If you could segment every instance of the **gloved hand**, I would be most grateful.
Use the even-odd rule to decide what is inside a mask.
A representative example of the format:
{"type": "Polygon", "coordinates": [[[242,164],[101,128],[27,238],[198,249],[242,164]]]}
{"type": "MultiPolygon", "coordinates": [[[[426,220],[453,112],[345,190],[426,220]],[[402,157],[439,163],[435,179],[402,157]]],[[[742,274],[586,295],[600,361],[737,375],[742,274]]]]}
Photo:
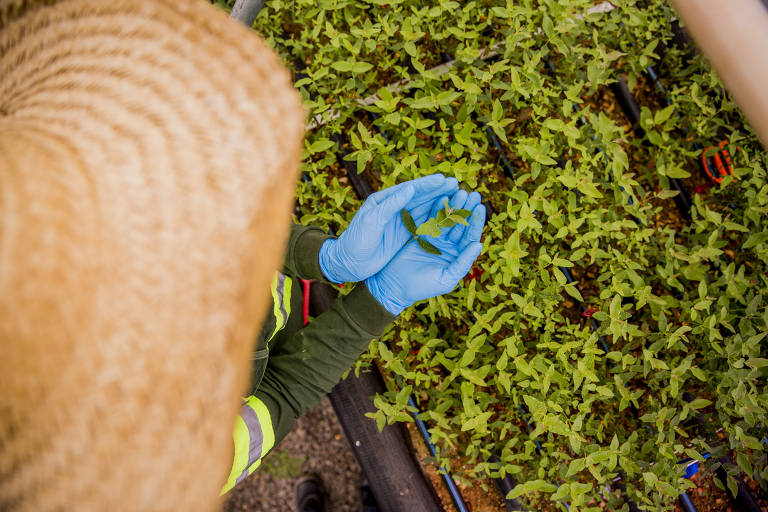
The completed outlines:
{"type": "Polygon", "coordinates": [[[427,219],[435,198],[452,194],[459,188],[456,178],[446,178],[441,174],[435,174],[399,184],[378,192],[368,197],[346,230],[336,239],[329,239],[322,245],[319,255],[319,261],[322,272],[329,281],[337,283],[362,281],[378,272],[389,262],[411,236],[402,221],[400,211],[404,208],[419,216],[415,221],[422,222],[427,219]]]}
{"type": "MultiPolygon", "coordinates": [[[[449,203],[451,207],[469,209],[472,213],[468,220],[468,226],[459,224],[444,230],[438,238],[423,237],[440,250],[442,255],[435,255],[424,251],[415,241],[407,244],[396,255],[380,272],[366,280],[366,284],[373,297],[391,313],[396,315],[415,302],[450,292],[469,271],[473,263],[482,250],[480,240],[486,217],[485,207],[480,204],[480,195],[474,191],[471,195],[461,189],[454,194],[449,203]]],[[[433,204],[430,215],[417,222],[423,222],[443,207],[443,197],[439,197],[433,204]]]]}

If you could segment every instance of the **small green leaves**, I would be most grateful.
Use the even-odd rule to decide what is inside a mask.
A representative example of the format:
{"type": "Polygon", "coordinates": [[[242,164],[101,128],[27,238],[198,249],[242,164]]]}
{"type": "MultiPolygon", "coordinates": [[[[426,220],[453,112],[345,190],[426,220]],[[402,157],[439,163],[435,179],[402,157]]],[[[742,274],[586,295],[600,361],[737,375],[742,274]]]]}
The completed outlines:
{"type": "Polygon", "coordinates": [[[331,67],[336,70],[342,72],[350,72],[358,74],[364,73],[369,70],[373,68],[373,65],[367,62],[359,62],[339,61],[332,64],[331,67]]]}
{"type": "Polygon", "coordinates": [[[416,235],[417,227],[413,218],[410,213],[406,210],[402,208],[401,213],[402,219],[406,228],[411,235],[416,235]]]}
{"type": "Polygon", "coordinates": [[[422,238],[418,238],[417,241],[421,248],[428,253],[436,255],[440,255],[441,251],[433,245],[422,238]]]}
{"type": "Polygon", "coordinates": [[[420,236],[425,235],[433,237],[439,237],[441,233],[441,229],[438,225],[436,218],[430,218],[425,222],[420,225],[417,229],[415,234],[420,236]]]}
{"type": "Polygon", "coordinates": [[[428,253],[438,255],[443,254],[435,245],[420,237],[425,236],[436,238],[442,234],[442,230],[450,228],[457,224],[468,225],[467,218],[471,215],[471,211],[464,209],[452,209],[445,199],[445,208],[437,212],[436,216],[429,219],[417,227],[413,218],[407,210],[401,209],[401,217],[409,233],[413,236],[412,240],[416,239],[420,247],[428,253]]]}

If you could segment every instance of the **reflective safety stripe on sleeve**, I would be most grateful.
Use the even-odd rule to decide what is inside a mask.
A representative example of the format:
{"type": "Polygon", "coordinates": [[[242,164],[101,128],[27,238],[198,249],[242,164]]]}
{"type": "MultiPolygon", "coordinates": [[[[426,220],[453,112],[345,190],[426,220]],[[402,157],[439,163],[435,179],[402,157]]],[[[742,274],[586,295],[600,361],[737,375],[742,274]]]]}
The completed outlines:
{"type": "Polygon", "coordinates": [[[250,396],[245,401],[239,414],[236,418],[233,431],[234,447],[234,458],[231,472],[221,492],[222,495],[247,478],[261,463],[262,458],[274,445],[275,438],[270,414],[263,402],[254,396],[250,396]]]}
{"type": "Polygon", "coordinates": [[[291,312],[291,301],[292,279],[278,271],[273,278],[271,286],[271,290],[273,301],[273,312],[275,319],[275,326],[274,330],[270,336],[268,341],[272,339],[281,329],[285,327],[291,312]]]}

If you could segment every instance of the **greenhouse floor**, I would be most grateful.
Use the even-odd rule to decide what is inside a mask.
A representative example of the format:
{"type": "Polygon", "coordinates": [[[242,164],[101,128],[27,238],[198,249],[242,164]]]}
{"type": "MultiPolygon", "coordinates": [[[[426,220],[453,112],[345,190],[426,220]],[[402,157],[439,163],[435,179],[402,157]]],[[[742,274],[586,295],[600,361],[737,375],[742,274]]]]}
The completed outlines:
{"type": "Polygon", "coordinates": [[[255,512],[291,512],[295,511],[294,498],[294,485],[303,474],[315,474],[321,477],[329,494],[329,510],[336,512],[356,512],[360,510],[359,497],[362,473],[328,399],[324,398],[322,402],[299,419],[293,429],[275,451],[265,458],[263,465],[247,480],[233,489],[223,507],[224,512],[244,511],[255,512]]]}

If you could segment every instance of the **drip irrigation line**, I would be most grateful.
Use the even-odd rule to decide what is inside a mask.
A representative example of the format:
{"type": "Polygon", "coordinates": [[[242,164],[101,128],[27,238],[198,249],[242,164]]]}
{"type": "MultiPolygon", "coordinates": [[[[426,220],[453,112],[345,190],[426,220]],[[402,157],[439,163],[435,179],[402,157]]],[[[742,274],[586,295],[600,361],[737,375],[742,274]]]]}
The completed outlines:
{"type": "Polygon", "coordinates": [[[682,506],[685,512],[697,512],[697,510],[686,492],[685,492],[680,495],[679,499],[682,506]]]}
{"type": "MultiPolygon", "coordinates": [[[[460,492],[453,479],[444,467],[440,465],[439,469],[443,480],[450,493],[454,503],[460,512],[468,512],[468,509],[462,497],[460,492]]],[[[424,422],[419,418],[417,414],[413,414],[416,423],[428,447],[430,454],[437,459],[438,455],[435,445],[431,442],[431,438],[424,422]]],[[[416,404],[412,394],[410,395],[408,401],[409,406],[421,410],[416,404]]]]}

